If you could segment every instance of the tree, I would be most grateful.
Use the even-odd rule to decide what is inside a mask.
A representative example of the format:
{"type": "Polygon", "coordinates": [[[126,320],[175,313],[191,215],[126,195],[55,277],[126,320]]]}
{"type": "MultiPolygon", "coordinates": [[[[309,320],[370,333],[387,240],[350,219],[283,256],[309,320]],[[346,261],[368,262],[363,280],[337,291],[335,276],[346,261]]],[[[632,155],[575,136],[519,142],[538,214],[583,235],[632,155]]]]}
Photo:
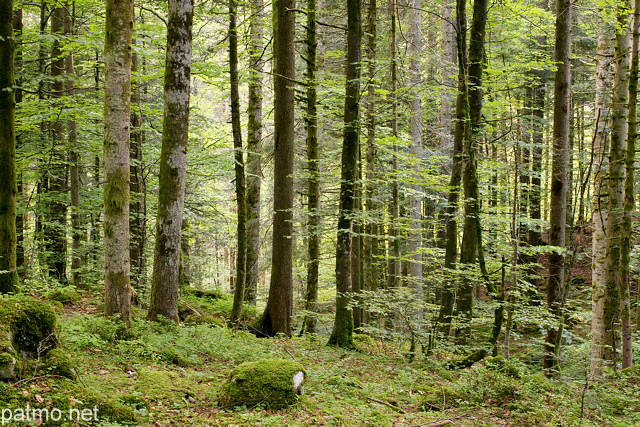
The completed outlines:
{"type": "Polygon", "coordinates": [[[319,261],[321,239],[320,232],[320,177],[318,145],[317,89],[318,83],[316,79],[317,65],[316,0],[309,0],[307,8],[307,113],[306,117],[307,129],[307,167],[309,176],[308,181],[308,249],[307,282],[305,309],[310,312],[305,317],[302,332],[315,333],[316,318],[314,313],[318,297],[319,261]]]}
{"type": "Polygon", "coordinates": [[[263,101],[262,84],[262,75],[264,66],[263,53],[263,33],[264,17],[262,0],[252,0],[249,4],[251,15],[250,25],[249,68],[248,99],[247,144],[246,185],[246,203],[247,207],[246,230],[246,238],[247,242],[246,261],[245,299],[255,306],[259,276],[260,232],[260,206],[262,163],[262,105],[263,101]]]}
{"type": "Polygon", "coordinates": [[[293,200],[294,128],[294,94],[293,81],[295,77],[295,0],[277,0],[274,4],[274,17],[275,21],[274,36],[274,168],[274,206],[271,275],[267,305],[263,314],[254,325],[254,330],[268,337],[280,333],[291,336],[291,318],[293,307],[293,260],[291,235],[293,231],[292,216],[293,200]]]}
{"type": "Polygon", "coordinates": [[[105,174],[104,203],[105,293],[105,312],[107,316],[118,315],[119,320],[127,324],[131,322],[131,305],[129,243],[129,172],[131,56],[133,17],[133,0],[107,0],[106,7],[105,72],[105,118],[104,164],[105,174]]]}
{"type": "MultiPolygon", "coordinates": [[[[548,309],[557,322],[562,322],[562,308],[565,295],[564,289],[565,273],[565,256],[562,249],[566,247],[566,228],[567,208],[566,203],[568,191],[569,149],[571,107],[570,109],[571,79],[570,61],[571,45],[572,6],[570,0],[560,0],[557,5],[555,43],[555,59],[557,66],[555,74],[553,128],[553,155],[552,159],[549,244],[557,249],[549,255],[549,270],[547,286],[547,301],[548,309]]],[[[561,336],[559,332],[559,327],[554,325],[548,328],[545,344],[544,367],[549,375],[553,374],[557,367],[561,336]]]]}
{"type": "Polygon", "coordinates": [[[167,30],[167,50],[164,81],[164,106],[162,147],[160,165],[158,209],[150,307],[147,316],[147,320],[157,320],[159,315],[178,322],[178,297],[181,241],[186,179],[186,160],[189,124],[189,112],[192,48],[193,0],[170,0],[167,30]]]}
{"type": "Polygon", "coordinates": [[[245,297],[246,255],[247,251],[246,230],[247,209],[246,202],[245,169],[242,142],[242,136],[240,118],[241,113],[240,108],[238,66],[238,50],[236,21],[237,9],[237,4],[236,0],[229,0],[229,47],[231,119],[234,148],[236,197],[237,211],[237,229],[236,276],[233,305],[230,320],[233,324],[239,321],[242,313],[242,307],[245,297]]]}
{"type": "Polygon", "coordinates": [[[328,344],[348,348],[353,346],[353,314],[349,304],[349,294],[352,289],[351,264],[351,233],[353,222],[353,215],[355,204],[355,183],[357,176],[357,168],[359,145],[359,114],[360,80],[361,41],[362,35],[361,0],[347,0],[347,53],[343,140],[341,163],[341,180],[336,258],[336,310],[333,329],[328,344]]]}
{"type": "Polygon", "coordinates": [[[0,293],[8,293],[17,290],[18,282],[18,276],[16,266],[16,208],[17,192],[16,169],[15,98],[14,56],[15,52],[15,42],[13,30],[13,0],[1,0],[0,5],[0,182],[3,182],[0,186],[0,293]]]}

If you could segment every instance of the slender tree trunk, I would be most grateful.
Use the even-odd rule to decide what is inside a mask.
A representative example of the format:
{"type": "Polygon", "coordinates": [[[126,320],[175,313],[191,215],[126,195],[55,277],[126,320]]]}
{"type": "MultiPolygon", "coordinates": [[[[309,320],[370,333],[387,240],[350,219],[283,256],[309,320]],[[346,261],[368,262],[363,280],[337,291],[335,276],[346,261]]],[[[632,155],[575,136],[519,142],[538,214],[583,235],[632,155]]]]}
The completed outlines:
{"type": "MultiPolygon", "coordinates": [[[[559,0],[557,6],[555,60],[557,64],[554,93],[553,150],[551,181],[550,222],[549,245],[564,248],[566,243],[566,204],[568,188],[569,151],[571,74],[570,70],[572,7],[571,0],[559,0]]],[[[547,301],[548,307],[556,322],[562,322],[561,308],[564,297],[565,261],[563,251],[554,251],[549,256],[549,274],[547,286],[547,301]]],[[[544,367],[550,376],[557,368],[560,345],[560,337],[557,326],[552,326],[548,329],[545,344],[544,367]]]]}
{"type": "MultiPolygon", "coordinates": [[[[145,228],[144,195],[145,191],[142,160],[144,133],[142,129],[141,100],[141,80],[133,81],[131,96],[132,109],[131,116],[130,167],[130,190],[131,194],[130,211],[130,232],[131,240],[130,244],[131,276],[132,286],[138,291],[142,290],[145,282],[144,274],[145,266],[145,228]]],[[[137,53],[132,54],[132,72],[137,75],[139,71],[137,53]]]]}
{"type": "Polygon", "coordinates": [[[293,189],[294,139],[294,90],[292,81],[295,77],[295,0],[278,0],[274,5],[274,18],[275,22],[274,45],[275,72],[274,78],[274,206],[271,275],[268,299],[264,314],[255,324],[257,332],[266,336],[273,336],[279,332],[291,337],[291,320],[293,305],[292,241],[291,237],[293,232],[292,213],[294,193],[293,189]]]}
{"type": "Polygon", "coordinates": [[[147,316],[148,320],[157,321],[159,314],[170,320],[178,321],[178,301],[181,237],[184,208],[186,179],[186,158],[189,124],[189,110],[192,49],[193,0],[169,0],[169,12],[167,42],[167,51],[164,82],[164,108],[162,145],[160,165],[156,238],[150,307],[147,316]]]}
{"type": "Polygon", "coordinates": [[[17,194],[16,161],[15,106],[15,91],[11,89],[15,86],[14,67],[15,43],[13,28],[13,0],[0,0],[0,182],[4,183],[0,187],[0,293],[7,293],[16,291],[18,286],[18,276],[16,266],[16,208],[17,194]]]}
{"type": "Polygon", "coordinates": [[[133,22],[133,0],[106,0],[105,81],[105,131],[104,154],[105,183],[104,196],[105,300],[105,312],[107,316],[118,315],[120,321],[130,325],[131,319],[130,262],[129,255],[129,164],[131,61],[132,32],[133,22]]]}
{"type": "MultiPolygon", "coordinates": [[[[19,172],[17,178],[18,200],[18,209],[16,217],[16,237],[17,241],[16,250],[16,263],[18,274],[21,280],[24,279],[26,267],[25,244],[25,213],[21,210],[20,197],[24,190],[23,181],[21,172],[19,172]]],[[[15,80],[18,87],[15,92],[15,101],[17,105],[21,103],[23,93],[21,88],[22,84],[23,59],[22,50],[19,46],[22,38],[23,28],[23,13],[22,9],[15,9],[13,17],[13,25],[15,45],[14,72],[18,76],[15,80]]],[[[16,148],[20,147],[21,143],[20,136],[16,134],[16,148]]]]}
{"type": "Polygon", "coordinates": [[[257,290],[259,278],[260,220],[261,171],[262,141],[262,106],[263,98],[262,91],[263,51],[263,27],[264,23],[263,0],[252,0],[249,4],[251,14],[250,27],[249,66],[250,70],[248,88],[248,100],[246,188],[247,219],[246,228],[247,241],[246,264],[245,297],[246,301],[254,305],[256,304],[257,290]]]}
{"type": "MultiPolygon", "coordinates": [[[[49,214],[47,220],[44,224],[47,265],[49,276],[64,284],[67,282],[66,270],[67,264],[66,260],[67,246],[66,232],[67,204],[64,196],[67,184],[67,173],[66,160],[64,154],[66,150],[65,123],[62,119],[56,119],[51,125],[52,137],[51,162],[47,170],[49,198],[49,214]]],[[[55,38],[52,49],[51,77],[53,81],[52,97],[57,101],[64,95],[65,87],[64,79],[65,63],[60,39],[64,32],[64,17],[65,11],[63,7],[59,5],[52,11],[51,20],[51,31],[55,38]]],[[[62,106],[61,102],[55,102],[56,107],[61,110],[62,106]]]]}
{"type": "Polygon", "coordinates": [[[245,293],[246,257],[246,248],[247,244],[246,237],[246,198],[245,173],[240,115],[239,81],[238,72],[238,49],[236,19],[237,11],[237,0],[229,0],[229,45],[231,120],[234,148],[237,214],[237,249],[236,272],[236,283],[230,321],[235,324],[240,320],[245,293]]]}
{"type": "Polygon", "coordinates": [[[595,83],[596,93],[595,104],[597,121],[592,150],[593,154],[593,199],[592,270],[592,321],[591,362],[590,371],[592,376],[597,377],[602,374],[606,348],[612,348],[611,335],[605,335],[603,317],[605,306],[611,306],[607,301],[605,281],[605,272],[606,244],[605,225],[608,217],[607,180],[608,162],[607,158],[610,114],[612,85],[611,76],[611,66],[613,59],[613,53],[610,41],[613,37],[614,24],[606,21],[607,12],[601,8],[598,19],[598,42],[596,54],[596,70],[595,83]]]}
{"type": "Polygon", "coordinates": [[[317,88],[318,84],[316,75],[317,69],[317,32],[316,17],[317,5],[316,0],[308,0],[307,11],[307,55],[306,59],[307,67],[307,113],[306,117],[307,129],[307,136],[306,140],[307,148],[308,188],[308,250],[307,283],[305,308],[309,313],[304,317],[303,332],[310,333],[315,333],[316,317],[314,313],[317,309],[320,246],[321,240],[320,231],[320,177],[318,145],[317,88]]]}
{"type": "Polygon", "coordinates": [[[411,222],[409,236],[409,251],[411,258],[409,270],[409,277],[410,285],[418,292],[418,298],[422,298],[422,282],[423,276],[421,247],[422,243],[422,187],[419,183],[421,178],[421,165],[423,145],[422,133],[423,129],[422,116],[422,104],[420,96],[421,90],[421,76],[422,68],[420,63],[422,50],[422,27],[421,0],[411,0],[409,5],[410,23],[409,37],[407,51],[410,61],[410,93],[414,94],[409,98],[409,105],[411,112],[410,123],[411,141],[412,139],[411,153],[414,158],[413,178],[416,182],[412,187],[412,191],[409,198],[411,222]]]}
{"type": "Polygon", "coordinates": [[[630,270],[631,239],[632,235],[633,217],[635,213],[635,156],[637,132],[637,104],[638,82],[638,47],[640,36],[640,0],[635,0],[633,11],[632,42],[631,51],[631,65],[629,79],[629,109],[628,113],[629,121],[627,147],[625,155],[626,171],[624,210],[624,214],[622,226],[622,232],[619,293],[620,297],[621,328],[622,338],[622,369],[633,366],[633,346],[631,324],[630,270]]]}
{"type": "Polygon", "coordinates": [[[398,87],[397,68],[397,39],[396,30],[397,25],[396,0],[389,0],[389,13],[391,16],[391,44],[390,48],[391,52],[391,102],[392,114],[390,126],[394,138],[392,168],[392,198],[390,208],[391,221],[388,228],[389,240],[389,250],[387,272],[387,288],[397,287],[400,283],[401,269],[400,246],[400,238],[397,224],[400,216],[399,184],[398,181],[398,148],[397,144],[398,130],[397,97],[398,87]]]}
{"type": "Polygon", "coordinates": [[[338,222],[337,248],[336,255],[336,311],[333,330],[329,340],[328,344],[348,348],[353,346],[352,334],[353,330],[353,314],[349,304],[349,298],[348,293],[352,291],[351,263],[351,233],[353,222],[352,216],[355,208],[355,183],[357,176],[357,165],[359,145],[359,113],[360,79],[361,41],[362,34],[361,11],[361,0],[347,0],[347,54],[344,123],[340,201],[340,210],[338,222]]]}

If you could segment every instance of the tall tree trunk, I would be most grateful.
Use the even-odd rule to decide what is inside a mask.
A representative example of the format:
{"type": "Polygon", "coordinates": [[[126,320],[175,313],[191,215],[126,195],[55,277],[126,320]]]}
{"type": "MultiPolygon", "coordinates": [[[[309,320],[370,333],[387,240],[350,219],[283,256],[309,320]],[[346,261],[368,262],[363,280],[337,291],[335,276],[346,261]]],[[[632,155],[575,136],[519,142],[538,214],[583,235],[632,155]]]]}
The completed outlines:
{"type": "Polygon", "coordinates": [[[293,188],[293,172],[295,139],[294,130],[294,89],[291,83],[295,77],[295,0],[278,0],[273,4],[275,25],[274,44],[274,57],[275,61],[274,78],[274,206],[271,275],[268,299],[264,314],[255,324],[258,333],[269,336],[281,333],[291,337],[291,320],[293,305],[293,278],[292,241],[291,237],[293,232],[292,213],[294,193],[293,188]]]}
{"type": "Polygon", "coordinates": [[[394,138],[392,168],[392,198],[390,208],[389,207],[391,219],[388,229],[389,238],[388,245],[387,288],[397,287],[400,283],[401,269],[400,246],[400,239],[398,227],[398,222],[400,215],[399,186],[398,179],[398,147],[397,143],[398,131],[397,96],[398,89],[397,66],[397,25],[396,0],[389,0],[389,12],[391,19],[391,39],[390,43],[391,59],[391,110],[392,108],[391,127],[392,135],[394,138]]]}
{"type": "Polygon", "coordinates": [[[189,124],[189,110],[192,49],[193,0],[169,0],[169,9],[164,87],[164,110],[158,198],[158,209],[150,307],[147,316],[148,320],[157,321],[160,314],[168,319],[178,321],[178,300],[182,222],[184,209],[186,178],[186,158],[189,124]]]}
{"type": "Polygon", "coordinates": [[[596,55],[596,68],[595,83],[596,93],[595,104],[597,121],[592,150],[593,154],[593,199],[592,270],[592,319],[591,360],[590,372],[592,376],[597,377],[602,374],[606,348],[612,348],[611,335],[605,335],[603,317],[605,306],[610,306],[612,302],[607,302],[605,278],[606,239],[605,230],[608,214],[607,184],[606,177],[608,169],[608,163],[607,159],[610,115],[612,83],[611,78],[611,66],[613,59],[613,53],[610,41],[613,37],[614,25],[605,19],[610,14],[601,8],[598,19],[598,41],[596,55]]]}
{"type": "Polygon", "coordinates": [[[235,166],[235,178],[237,213],[237,240],[236,283],[230,321],[235,324],[240,320],[245,293],[246,257],[246,248],[247,244],[246,237],[246,202],[245,173],[240,115],[239,81],[238,72],[238,49],[236,19],[237,11],[237,0],[229,0],[229,43],[230,87],[231,116],[235,166]]]}
{"type": "Polygon", "coordinates": [[[249,68],[248,98],[247,143],[246,187],[247,220],[246,227],[247,244],[246,263],[245,300],[251,304],[256,305],[257,290],[259,278],[260,220],[261,171],[262,141],[262,83],[263,61],[262,56],[264,15],[262,10],[263,6],[263,0],[252,0],[249,4],[251,15],[250,25],[249,68]]]}
{"type": "MultiPolygon", "coordinates": [[[[568,188],[570,114],[571,74],[570,70],[572,9],[571,0],[559,0],[557,5],[555,59],[557,69],[555,74],[553,136],[553,150],[551,182],[550,222],[549,245],[564,248],[566,244],[566,227],[567,209],[566,204],[568,188]]],[[[554,251],[549,256],[549,274],[547,286],[547,305],[556,322],[562,322],[561,309],[564,297],[565,259],[562,251],[554,251]]],[[[549,375],[553,374],[557,366],[560,346],[560,336],[558,332],[558,327],[554,325],[548,328],[545,344],[544,367],[549,375]]]]}
{"type": "MultiPolygon", "coordinates": [[[[142,161],[144,134],[142,127],[141,102],[141,82],[139,78],[132,83],[131,101],[132,105],[131,118],[130,161],[130,190],[131,194],[130,209],[130,237],[131,282],[134,289],[141,291],[145,282],[145,253],[146,231],[144,205],[145,190],[142,161]]],[[[132,56],[132,72],[137,75],[141,75],[138,65],[138,55],[134,52],[132,56]]]]}
{"type": "Polygon", "coordinates": [[[627,149],[625,155],[626,178],[625,185],[624,215],[622,225],[622,236],[620,260],[620,280],[619,285],[622,345],[622,369],[631,367],[633,363],[633,346],[631,326],[631,318],[630,273],[631,243],[633,220],[635,209],[635,156],[637,132],[637,107],[639,50],[638,46],[640,37],[640,0],[635,0],[633,11],[632,42],[631,51],[631,65],[629,77],[629,87],[628,132],[627,149]]]}
{"type": "Polygon", "coordinates": [[[410,285],[418,292],[418,297],[422,299],[422,282],[423,276],[421,247],[422,243],[422,195],[422,187],[419,183],[421,178],[421,165],[423,145],[422,133],[423,129],[422,116],[422,104],[420,96],[422,66],[420,62],[422,50],[422,27],[421,0],[410,0],[410,25],[407,51],[410,61],[410,91],[413,95],[409,98],[409,106],[411,111],[410,128],[412,144],[411,151],[415,164],[413,170],[413,178],[416,182],[412,187],[412,191],[409,198],[411,224],[408,238],[409,244],[409,251],[411,258],[409,270],[409,277],[410,285]]]}
{"type": "Polygon", "coordinates": [[[11,88],[15,87],[14,68],[15,40],[13,30],[13,0],[0,0],[0,182],[4,183],[0,187],[0,293],[7,293],[16,291],[18,286],[18,276],[16,266],[16,212],[17,190],[16,167],[15,100],[15,91],[11,88]]]}
{"type": "Polygon", "coordinates": [[[353,314],[349,304],[349,298],[348,293],[352,291],[351,263],[351,233],[353,222],[352,216],[355,208],[355,183],[357,176],[357,167],[359,144],[359,113],[360,79],[361,41],[362,34],[361,11],[361,0],[347,0],[347,54],[343,141],[342,154],[342,168],[336,256],[336,311],[333,329],[328,344],[348,348],[353,346],[353,314]]]}
{"type": "Polygon", "coordinates": [[[306,142],[307,146],[308,191],[308,249],[307,282],[305,308],[309,313],[304,317],[303,332],[310,333],[315,333],[318,291],[319,273],[319,262],[321,238],[320,233],[320,177],[318,145],[317,88],[317,32],[316,17],[317,5],[316,0],[308,0],[307,9],[307,55],[306,59],[307,67],[307,114],[306,118],[307,128],[306,142]]]}
{"type": "MultiPolygon", "coordinates": [[[[476,165],[476,155],[479,137],[482,106],[482,78],[483,70],[485,30],[487,18],[488,2],[484,0],[475,0],[470,37],[468,60],[468,84],[467,97],[469,128],[465,135],[461,157],[462,165],[462,177],[465,199],[465,211],[463,235],[460,253],[460,264],[475,264],[482,244],[481,239],[479,187],[476,165]]],[[[456,308],[458,315],[464,317],[467,322],[471,322],[473,301],[473,286],[471,282],[465,279],[460,288],[456,308]]],[[[458,331],[459,342],[465,342],[469,335],[468,324],[458,331]]]]}
{"type": "MultiPolygon", "coordinates": [[[[66,230],[67,206],[65,194],[67,183],[67,173],[66,160],[64,155],[66,146],[65,129],[65,121],[57,119],[51,124],[52,136],[51,163],[47,169],[48,187],[50,200],[49,205],[49,214],[47,220],[44,224],[47,266],[50,277],[56,279],[61,283],[67,283],[66,269],[67,265],[66,259],[67,247],[66,230]]],[[[61,43],[61,37],[64,32],[64,18],[65,10],[61,5],[52,10],[51,31],[55,38],[52,49],[51,77],[53,81],[52,93],[53,99],[58,100],[64,96],[65,86],[64,80],[65,64],[61,43]]],[[[61,102],[56,102],[57,108],[62,109],[61,102]]]]}
{"type": "MultiPolygon", "coordinates": [[[[13,25],[15,45],[14,72],[18,76],[15,80],[18,87],[15,92],[15,104],[21,104],[23,92],[21,88],[23,81],[22,76],[23,61],[22,49],[19,45],[22,38],[23,28],[23,13],[22,9],[15,9],[13,17],[13,25]]],[[[19,198],[18,201],[18,209],[16,217],[16,237],[17,241],[16,248],[16,263],[18,274],[21,280],[24,279],[26,267],[25,242],[25,214],[21,208],[19,198]]],[[[18,197],[23,193],[24,189],[22,177],[22,173],[20,171],[17,176],[17,181],[18,197]]],[[[21,146],[20,136],[16,134],[16,148],[21,146]]]]}
{"type": "MultiPolygon", "coordinates": [[[[374,192],[376,187],[374,180],[376,176],[375,157],[376,118],[375,114],[377,79],[376,81],[377,19],[377,0],[369,0],[367,11],[366,47],[367,59],[367,76],[368,82],[366,110],[367,135],[365,185],[363,192],[365,199],[365,208],[369,219],[366,223],[363,244],[363,286],[365,290],[374,290],[378,288],[378,280],[377,243],[378,225],[373,216],[376,209],[374,201],[374,192]]],[[[369,322],[368,315],[366,311],[363,315],[363,322],[369,322]]]]}
{"type": "MultiPolygon", "coordinates": [[[[80,210],[80,193],[81,189],[80,168],[80,153],[78,144],[77,129],[77,124],[75,120],[71,119],[66,121],[67,127],[67,135],[69,150],[69,176],[72,242],[71,265],[72,284],[79,288],[83,287],[82,273],[81,268],[83,267],[82,246],[83,233],[82,228],[82,216],[80,210]]],[[[75,93],[75,74],[74,55],[70,53],[64,58],[65,64],[65,88],[67,96],[73,96],[75,93]]],[[[74,30],[73,25],[72,4],[66,1],[63,5],[64,12],[63,15],[64,33],[68,35],[73,34],[74,30]]]]}
{"type": "Polygon", "coordinates": [[[105,119],[104,165],[105,173],[104,206],[105,290],[105,312],[107,316],[119,315],[119,320],[129,325],[131,321],[131,306],[129,240],[129,162],[131,63],[132,31],[133,23],[133,0],[107,0],[106,9],[105,70],[105,119]]]}

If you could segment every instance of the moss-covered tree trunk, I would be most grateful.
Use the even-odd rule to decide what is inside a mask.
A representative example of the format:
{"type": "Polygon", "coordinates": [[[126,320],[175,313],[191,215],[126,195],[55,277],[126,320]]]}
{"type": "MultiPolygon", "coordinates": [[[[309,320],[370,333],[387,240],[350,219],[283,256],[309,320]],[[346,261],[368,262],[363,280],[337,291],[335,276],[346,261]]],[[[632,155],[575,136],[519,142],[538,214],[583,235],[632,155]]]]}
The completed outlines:
{"type": "Polygon", "coordinates": [[[610,133],[610,114],[612,85],[611,80],[611,65],[613,58],[613,53],[610,41],[613,37],[614,24],[607,21],[608,12],[600,7],[598,19],[598,39],[596,57],[595,90],[596,88],[595,104],[597,121],[593,145],[593,196],[592,200],[593,209],[592,213],[593,223],[592,246],[592,312],[590,372],[592,376],[597,377],[602,374],[605,348],[612,347],[611,336],[605,335],[603,319],[604,308],[607,300],[604,282],[605,275],[604,270],[606,253],[605,249],[606,245],[605,226],[608,214],[607,183],[606,178],[608,167],[608,160],[606,150],[610,133]]]}
{"type": "Polygon", "coordinates": [[[353,346],[353,314],[349,304],[349,298],[348,293],[352,291],[351,262],[351,233],[353,222],[352,218],[355,206],[355,187],[358,169],[359,131],[360,71],[362,26],[361,13],[361,0],[347,0],[347,55],[343,142],[341,164],[341,181],[336,258],[336,310],[333,329],[328,344],[348,348],[353,346]]]}
{"type": "Polygon", "coordinates": [[[14,58],[15,50],[15,42],[13,30],[13,0],[0,0],[0,293],[7,293],[15,291],[18,285],[18,276],[16,266],[16,210],[17,192],[16,169],[15,98],[14,58]]]}
{"type": "Polygon", "coordinates": [[[292,234],[293,230],[292,213],[294,195],[293,184],[294,147],[295,143],[294,126],[294,90],[292,81],[295,77],[295,0],[278,0],[273,4],[275,25],[274,44],[275,73],[274,78],[274,207],[271,272],[268,300],[264,313],[254,325],[258,334],[268,336],[281,333],[291,337],[291,320],[293,305],[293,283],[292,234]]]}
{"type": "Polygon", "coordinates": [[[247,244],[246,237],[246,201],[245,170],[242,139],[238,68],[238,48],[236,20],[237,16],[237,0],[229,0],[229,30],[228,34],[229,42],[230,88],[231,120],[234,151],[237,222],[236,234],[237,238],[236,265],[236,276],[233,303],[230,320],[233,324],[240,320],[245,293],[246,259],[246,248],[247,244]]]}
{"type": "Polygon", "coordinates": [[[121,321],[129,324],[131,319],[130,261],[129,256],[129,168],[130,119],[131,59],[133,16],[133,0],[106,0],[105,78],[105,118],[104,165],[105,175],[104,208],[105,288],[105,312],[107,316],[118,315],[121,321]]]}
{"type": "Polygon", "coordinates": [[[627,149],[625,155],[625,164],[626,170],[624,212],[622,226],[621,259],[621,266],[619,287],[620,301],[622,348],[621,364],[623,369],[633,366],[633,342],[631,326],[630,266],[631,258],[633,217],[635,213],[635,157],[637,133],[637,105],[638,83],[639,44],[640,34],[640,0],[635,0],[633,8],[632,40],[631,53],[631,65],[629,77],[629,89],[628,130],[627,149]]]}
{"type": "Polygon", "coordinates": [[[261,181],[262,172],[261,168],[262,148],[262,107],[263,97],[262,93],[263,51],[263,34],[264,16],[262,0],[252,0],[249,4],[251,15],[250,23],[249,70],[248,96],[247,143],[246,188],[247,219],[246,226],[246,264],[245,297],[246,301],[255,305],[256,301],[259,276],[260,233],[261,181]]]}
{"type": "MultiPolygon", "coordinates": [[[[568,191],[569,145],[571,110],[570,106],[571,82],[571,74],[570,69],[572,9],[571,0],[559,0],[557,6],[555,44],[555,59],[557,66],[555,77],[554,96],[553,149],[551,179],[549,245],[564,248],[566,244],[567,195],[568,191]]],[[[549,256],[549,270],[547,286],[547,305],[556,322],[561,322],[561,308],[564,297],[565,261],[564,253],[559,250],[552,252],[549,256]]],[[[545,344],[544,367],[548,374],[552,374],[556,368],[558,360],[560,340],[558,325],[554,325],[548,328],[545,344]]]]}
{"type": "Polygon", "coordinates": [[[307,282],[305,308],[308,312],[305,316],[303,327],[303,332],[310,333],[315,333],[316,318],[315,314],[318,296],[319,262],[321,237],[320,232],[320,177],[318,143],[317,96],[317,34],[316,15],[317,5],[316,0],[308,0],[307,9],[307,55],[306,59],[307,67],[307,109],[306,113],[307,133],[306,139],[307,149],[308,190],[308,249],[307,282]]]}
{"type": "Polygon", "coordinates": [[[147,316],[147,320],[157,320],[160,315],[171,320],[178,321],[178,298],[182,225],[184,209],[186,178],[186,158],[189,124],[189,110],[192,49],[193,0],[169,0],[169,14],[167,31],[167,50],[164,81],[164,108],[162,146],[161,150],[156,238],[150,307],[147,316]]]}
{"type": "MultiPolygon", "coordinates": [[[[26,216],[20,204],[20,196],[24,190],[24,186],[22,177],[22,173],[18,173],[17,178],[18,200],[18,210],[16,216],[16,237],[17,241],[16,256],[16,264],[20,280],[24,279],[26,266],[25,235],[26,216]]],[[[14,38],[16,45],[14,63],[14,74],[16,74],[15,82],[18,87],[15,92],[15,100],[17,106],[22,102],[23,92],[21,88],[23,80],[21,76],[23,67],[23,55],[20,41],[21,41],[23,30],[23,10],[20,8],[14,10],[13,20],[14,38]]],[[[20,135],[16,134],[16,147],[19,148],[21,143],[20,135]]]]}
{"type": "MultiPolygon", "coordinates": [[[[43,224],[46,253],[46,262],[49,276],[63,283],[67,283],[67,241],[66,237],[67,217],[67,161],[65,157],[67,142],[65,121],[58,118],[51,122],[51,134],[52,138],[51,159],[47,167],[46,179],[48,180],[48,210],[43,224]]],[[[51,31],[55,38],[53,44],[51,52],[52,61],[51,65],[52,91],[52,97],[57,108],[62,108],[60,100],[65,94],[65,61],[62,46],[62,39],[64,32],[64,22],[65,8],[58,4],[51,12],[51,31]]]]}

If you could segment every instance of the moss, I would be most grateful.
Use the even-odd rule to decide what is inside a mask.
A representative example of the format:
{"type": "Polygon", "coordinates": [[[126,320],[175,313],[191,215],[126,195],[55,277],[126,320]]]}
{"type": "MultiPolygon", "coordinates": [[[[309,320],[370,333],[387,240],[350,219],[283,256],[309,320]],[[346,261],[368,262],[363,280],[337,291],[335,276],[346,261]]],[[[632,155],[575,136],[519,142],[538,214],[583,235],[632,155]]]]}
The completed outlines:
{"type": "Polygon", "coordinates": [[[175,372],[163,370],[152,370],[141,370],[136,384],[134,389],[148,402],[161,402],[172,405],[185,403],[183,398],[191,393],[186,381],[175,372]]]}
{"type": "Polygon", "coordinates": [[[5,296],[0,299],[0,324],[5,324],[11,333],[14,349],[20,353],[30,356],[38,354],[57,346],[57,316],[54,309],[49,303],[25,296],[5,296]]]}
{"type": "Polygon", "coordinates": [[[0,274],[0,294],[5,294],[14,292],[18,289],[19,279],[17,271],[11,271],[7,273],[0,274]]]}
{"type": "Polygon", "coordinates": [[[130,407],[110,397],[98,394],[88,390],[84,390],[78,395],[82,395],[83,406],[87,408],[97,407],[100,419],[108,419],[112,421],[130,423],[140,423],[141,419],[140,415],[130,407]]]}
{"type": "Polygon", "coordinates": [[[296,403],[303,391],[303,386],[306,374],[303,368],[299,363],[288,360],[262,360],[254,362],[245,362],[235,368],[231,373],[219,392],[219,405],[223,407],[244,405],[254,407],[260,405],[272,409],[282,409],[292,404],[296,403]],[[294,377],[298,375],[302,373],[301,383],[296,386],[294,384],[294,377]]]}
{"type": "Polygon", "coordinates": [[[363,334],[353,334],[352,338],[355,345],[366,344],[371,344],[375,341],[374,340],[371,336],[363,334]]]}
{"type": "Polygon", "coordinates": [[[191,314],[184,319],[184,323],[189,325],[204,324],[215,326],[224,327],[224,323],[218,318],[212,315],[203,315],[191,314]]]}
{"type": "Polygon", "coordinates": [[[129,201],[129,170],[121,168],[113,171],[109,179],[106,183],[104,192],[105,208],[105,213],[108,215],[116,215],[121,213],[123,208],[129,201]]]}
{"type": "Polygon", "coordinates": [[[47,294],[47,298],[50,300],[62,303],[64,305],[73,305],[80,301],[81,296],[76,289],[69,287],[58,289],[52,291],[47,294]]]}
{"type": "Polygon", "coordinates": [[[0,379],[5,380],[12,379],[16,377],[16,371],[17,359],[13,353],[4,352],[0,352],[0,379]]]}
{"type": "Polygon", "coordinates": [[[460,392],[453,387],[447,386],[442,387],[436,387],[427,391],[424,398],[420,404],[420,408],[424,411],[436,410],[441,411],[452,407],[458,403],[461,400],[465,397],[460,392]]]}
{"type": "Polygon", "coordinates": [[[71,379],[75,379],[77,375],[76,371],[67,353],[63,349],[57,348],[50,351],[44,361],[44,367],[46,371],[54,375],[62,376],[71,379]]]}

